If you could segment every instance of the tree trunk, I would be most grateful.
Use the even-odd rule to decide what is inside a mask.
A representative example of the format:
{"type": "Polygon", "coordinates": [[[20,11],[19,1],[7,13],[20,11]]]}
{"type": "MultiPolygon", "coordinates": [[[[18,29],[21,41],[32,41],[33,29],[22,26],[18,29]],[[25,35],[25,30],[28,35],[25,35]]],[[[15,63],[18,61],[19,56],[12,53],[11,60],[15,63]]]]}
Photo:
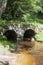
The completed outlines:
{"type": "Polygon", "coordinates": [[[7,1],[8,0],[0,0],[0,19],[3,12],[4,12],[6,7],[7,1]]]}

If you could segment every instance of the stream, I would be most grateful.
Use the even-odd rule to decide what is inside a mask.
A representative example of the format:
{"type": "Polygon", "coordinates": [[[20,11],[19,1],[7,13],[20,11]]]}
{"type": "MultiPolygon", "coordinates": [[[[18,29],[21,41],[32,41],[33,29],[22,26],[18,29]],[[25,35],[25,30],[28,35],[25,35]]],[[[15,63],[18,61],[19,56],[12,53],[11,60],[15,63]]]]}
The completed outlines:
{"type": "MultiPolygon", "coordinates": [[[[34,47],[33,47],[29,49],[30,48],[26,49],[24,47],[21,51],[16,53],[17,52],[12,53],[9,51],[5,52],[7,51],[0,51],[0,62],[1,60],[4,64],[5,65],[43,65],[43,46],[42,48],[43,43],[41,46],[41,43],[37,42],[36,42],[34,47]],[[6,64],[7,61],[9,64],[6,64]],[[37,46],[38,46],[38,47],[37,48],[37,46]]],[[[24,43],[30,43],[28,42],[22,42],[22,43],[26,44],[24,43]]]]}

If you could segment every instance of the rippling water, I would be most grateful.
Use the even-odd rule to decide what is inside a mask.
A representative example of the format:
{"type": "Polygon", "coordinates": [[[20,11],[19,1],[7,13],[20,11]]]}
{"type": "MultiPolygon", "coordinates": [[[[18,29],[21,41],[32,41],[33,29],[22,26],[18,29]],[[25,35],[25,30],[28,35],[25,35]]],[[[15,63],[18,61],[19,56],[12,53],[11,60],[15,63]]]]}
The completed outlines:
{"type": "MultiPolygon", "coordinates": [[[[27,48],[26,50],[26,48],[22,48],[21,51],[20,51],[16,53],[15,52],[13,53],[6,51],[8,52],[4,51],[4,54],[1,54],[0,52],[0,61],[6,62],[7,60],[9,63],[9,65],[43,65],[43,43],[35,42],[31,42],[25,41],[27,42],[21,42],[22,45],[24,45],[26,44],[27,46],[32,44],[32,47],[31,48],[27,48]]],[[[1,52],[3,52],[2,50],[1,52]]],[[[25,46],[23,46],[23,47],[24,47],[25,46]]]]}

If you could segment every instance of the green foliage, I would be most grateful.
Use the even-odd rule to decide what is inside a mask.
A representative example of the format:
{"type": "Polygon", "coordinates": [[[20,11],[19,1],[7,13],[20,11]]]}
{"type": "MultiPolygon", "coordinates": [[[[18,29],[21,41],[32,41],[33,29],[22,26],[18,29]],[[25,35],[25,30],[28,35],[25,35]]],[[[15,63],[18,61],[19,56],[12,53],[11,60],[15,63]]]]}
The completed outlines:
{"type": "Polygon", "coordinates": [[[14,48],[18,47],[17,46],[17,43],[12,43],[8,41],[6,37],[0,34],[0,44],[6,47],[7,46],[9,46],[9,49],[14,48]]]}
{"type": "Polygon", "coordinates": [[[0,36],[0,40],[7,40],[7,38],[5,36],[1,35],[0,36]]]}
{"type": "Polygon", "coordinates": [[[43,43],[43,30],[42,32],[38,32],[36,36],[35,37],[37,41],[42,41],[43,43]]]}
{"type": "Polygon", "coordinates": [[[8,0],[7,3],[6,9],[4,13],[2,15],[2,19],[3,19],[7,20],[6,24],[7,22],[10,23],[12,22],[8,21],[10,22],[7,21],[10,20],[15,20],[13,22],[19,21],[22,22],[31,22],[29,21],[33,22],[36,21],[37,23],[37,19],[39,21],[40,20],[39,24],[42,20],[43,22],[43,0],[8,0]]]}

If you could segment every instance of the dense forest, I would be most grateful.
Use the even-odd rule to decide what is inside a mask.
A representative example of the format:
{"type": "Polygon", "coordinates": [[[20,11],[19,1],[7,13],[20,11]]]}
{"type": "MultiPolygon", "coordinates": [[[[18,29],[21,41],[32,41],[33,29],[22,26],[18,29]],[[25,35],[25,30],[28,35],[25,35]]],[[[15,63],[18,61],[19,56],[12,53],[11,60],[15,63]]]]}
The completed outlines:
{"type": "Polygon", "coordinates": [[[3,21],[5,22],[1,21],[0,24],[4,23],[2,24],[9,23],[13,23],[13,24],[17,22],[18,23],[22,23],[20,22],[27,23],[34,23],[38,22],[39,23],[43,23],[43,0],[0,0],[0,4],[1,2],[0,7],[0,16],[1,20],[5,20],[3,21]]]}

